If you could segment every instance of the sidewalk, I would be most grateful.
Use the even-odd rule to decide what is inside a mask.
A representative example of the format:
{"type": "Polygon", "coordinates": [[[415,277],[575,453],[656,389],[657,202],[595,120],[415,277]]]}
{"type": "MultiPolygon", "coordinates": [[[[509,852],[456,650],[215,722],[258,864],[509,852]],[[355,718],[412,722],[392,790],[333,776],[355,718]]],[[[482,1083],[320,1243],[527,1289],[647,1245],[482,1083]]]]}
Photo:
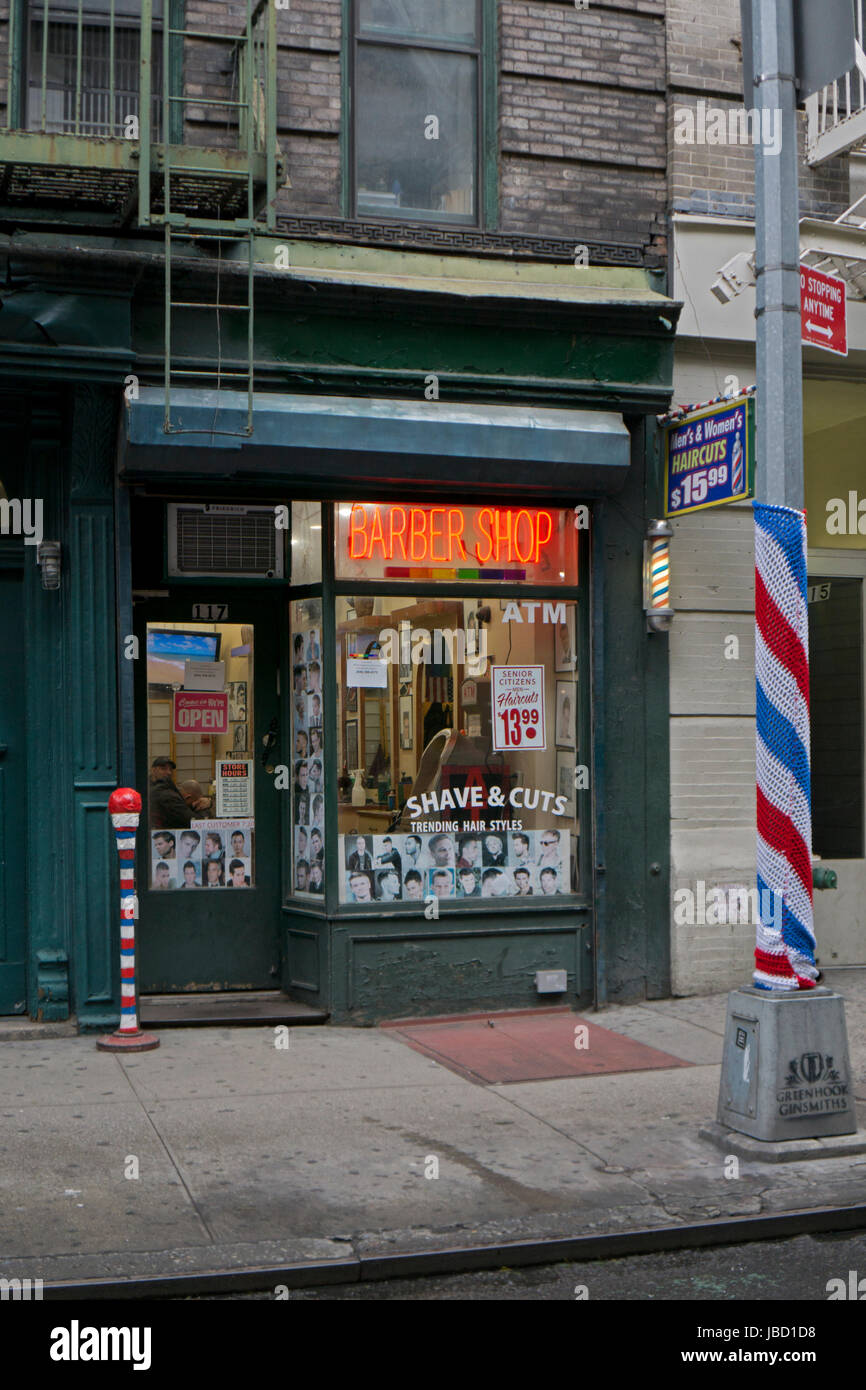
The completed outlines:
{"type": "MultiPolygon", "coordinates": [[[[485,1086],[458,1074],[402,1042],[392,1029],[293,1028],[288,1050],[276,1049],[273,1028],[165,1029],[159,1051],[130,1057],[98,1053],[93,1036],[8,1042],[0,1029],[0,1276],[61,1279],[149,1276],[519,1240],[615,1232],[727,1217],[860,1203],[866,1200],[866,1154],[773,1165],[740,1159],[738,1179],[725,1178],[724,1154],[698,1135],[700,1124],[715,1118],[726,996],[719,995],[609,1008],[586,1019],[689,1064],[670,1068],[485,1086]]],[[[844,994],[859,1122],[866,1122],[866,971],[835,971],[826,982],[844,994]]]]}

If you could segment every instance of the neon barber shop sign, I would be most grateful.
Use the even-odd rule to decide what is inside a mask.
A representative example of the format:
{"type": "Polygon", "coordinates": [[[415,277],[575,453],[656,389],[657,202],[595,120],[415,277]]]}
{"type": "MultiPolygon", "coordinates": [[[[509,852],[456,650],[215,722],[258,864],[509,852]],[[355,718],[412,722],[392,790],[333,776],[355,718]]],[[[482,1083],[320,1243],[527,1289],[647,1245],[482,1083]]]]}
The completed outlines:
{"type": "Polygon", "coordinates": [[[522,581],[540,579],[575,582],[574,562],[566,563],[566,553],[576,548],[566,525],[567,513],[555,509],[349,503],[339,505],[337,534],[340,569],[354,578],[449,577],[428,571],[449,571],[454,578],[522,581]]]}

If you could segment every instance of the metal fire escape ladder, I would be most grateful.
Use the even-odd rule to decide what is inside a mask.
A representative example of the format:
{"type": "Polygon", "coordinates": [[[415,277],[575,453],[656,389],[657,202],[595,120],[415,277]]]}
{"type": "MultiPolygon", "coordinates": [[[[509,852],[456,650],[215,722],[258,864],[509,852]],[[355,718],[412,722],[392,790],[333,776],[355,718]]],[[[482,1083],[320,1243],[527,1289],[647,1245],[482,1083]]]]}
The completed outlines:
{"type": "Polygon", "coordinates": [[[163,225],[165,254],[164,432],[186,434],[181,421],[172,418],[171,385],[187,379],[212,380],[218,391],[226,382],[247,393],[247,426],[241,431],[213,430],[215,434],[251,435],[253,430],[254,355],[254,264],[256,231],[274,229],[277,180],[276,135],[276,52],[275,7],[269,0],[246,0],[245,32],[232,40],[225,34],[173,27],[170,4],[162,32],[163,143],[156,148],[152,141],[153,107],[151,89],[153,30],[150,0],[142,0],[139,204],[139,225],[151,227],[163,225]],[[187,96],[179,64],[172,65],[172,42],[234,43],[237,60],[238,98],[187,96]],[[185,108],[192,103],[237,112],[239,152],[220,159],[221,151],[172,143],[172,130],[182,125],[185,108]],[[176,357],[175,312],[215,314],[217,350],[217,370],[178,363],[195,362],[195,358],[176,357]],[[217,249],[216,299],[176,297],[181,246],[188,252],[182,261],[183,275],[195,285],[197,261],[204,272],[217,249]],[[239,343],[238,316],[246,327],[241,352],[226,369],[222,364],[223,328],[232,345],[239,343]],[[237,270],[246,261],[242,295],[237,270]],[[261,190],[264,194],[264,223],[258,204],[261,190]]]}

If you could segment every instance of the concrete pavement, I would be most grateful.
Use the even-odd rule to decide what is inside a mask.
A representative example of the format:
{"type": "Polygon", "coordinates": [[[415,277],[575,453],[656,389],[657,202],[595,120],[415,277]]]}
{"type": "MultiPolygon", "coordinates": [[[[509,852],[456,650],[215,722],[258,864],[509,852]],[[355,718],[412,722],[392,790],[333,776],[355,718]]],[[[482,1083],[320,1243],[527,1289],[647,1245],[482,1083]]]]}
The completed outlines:
{"type": "MultiPolygon", "coordinates": [[[[739,1159],[739,1177],[726,1177],[725,1155],[698,1135],[700,1126],[715,1115],[726,995],[612,1007],[591,1020],[693,1064],[684,1068],[483,1086],[460,1077],[380,1029],[295,1028],[287,1050],[276,1048],[274,1028],[164,1029],[159,1051],[130,1057],[99,1053],[91,1036],[0,1041],[0,1276],[55,1280],[158,1275],[353,1257],[554,1236],[574,1236],[866,1201],[866,1154],[773,1165],[739,1159]]],[[[844,993],[860,1123],[866,1122],[866,970],[829,973],[827,983],[844,993]]]]}

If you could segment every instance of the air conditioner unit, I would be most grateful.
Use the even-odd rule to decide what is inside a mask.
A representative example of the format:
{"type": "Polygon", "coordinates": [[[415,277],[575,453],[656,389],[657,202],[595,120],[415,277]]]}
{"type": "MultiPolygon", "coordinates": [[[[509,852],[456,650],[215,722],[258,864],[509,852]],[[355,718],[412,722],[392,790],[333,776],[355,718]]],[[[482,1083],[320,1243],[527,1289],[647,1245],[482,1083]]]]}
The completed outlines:
{"type": "Polygon", "coordinates": [[[167,510],[168,575],[173,577],[244,578],[267,580],[283,580],[285,572],[285,531],[276,527],[276,512],[274,506],[251,506],[223,504],[168,503],[167,510]]]}

